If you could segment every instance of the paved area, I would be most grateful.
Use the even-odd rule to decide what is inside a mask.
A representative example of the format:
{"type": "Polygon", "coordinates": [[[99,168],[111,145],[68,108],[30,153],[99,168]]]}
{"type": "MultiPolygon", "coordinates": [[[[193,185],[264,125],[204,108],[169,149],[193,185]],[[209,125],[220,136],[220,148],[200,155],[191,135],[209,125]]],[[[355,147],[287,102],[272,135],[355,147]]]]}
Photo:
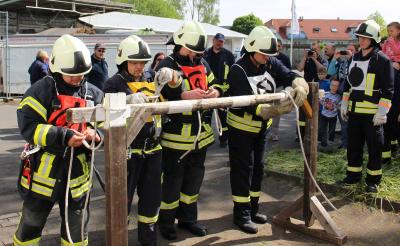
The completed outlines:
{"type": "MultiPolygon", "coordinates": [[[[331,245],[319,240],[299,233],[286,230],[271,223],[272,216],[288,206],[302,194],[302,187],[293,181],[278,178],[271,176],[265,177],[262,188],[261,205],[260,210],[270,216],[267,224],[259,226],[259,234],[251,235],[240,232],[232,223],[232,207],[227,150],[214,145],[209,151],[206,163],[206,173],[199,199],[199,221],[206,225],[209,233],[206,237],[193,237],[184,231],[178,230],[178,240],[169,242],[159,237],[159,245],[194,245],[198,246],[213,245],[221,246],[240,245],[281,245],[285,246],[322,245],[331,245]]],[[[0,105],[0,165],[3,169],[0,173],[0,245],[9,245],[13,234],[18,224],[21,201],[15,189],[18,166],[18,155],[24,142],[19,137],[15,119],[15,105],[0,105]]],[[[400,217],[396,214],[376,210],[369,208],[363,204],[353,204],[347,201],[331,197],[339,211],[328,211],[338,225],[349,237],[348,245],[386,245],[391,246],[400,245],[400,217]]],[[[95,180],[95,188],[91,205],[91,219],[89,225],[90,234],[89,235],[90,245],[104,245],[105,239],[105,201],[95,180]]],[[[293,115],[283,117],[281,124],[281,140],[273,144],[272,148],[296,148],[293,120],[293,115]]],[[[56,206],[50,216],[44,231],[42,245],[59,245],[59,234],[60,222],[58,209],[56,206]]],[[[129,245],[137,245],[137,232],[135,222],[129,226],[129,245]]],[[[104,164],[101,151],[97,158],[100,171],[104,174],[104,164]]]]}

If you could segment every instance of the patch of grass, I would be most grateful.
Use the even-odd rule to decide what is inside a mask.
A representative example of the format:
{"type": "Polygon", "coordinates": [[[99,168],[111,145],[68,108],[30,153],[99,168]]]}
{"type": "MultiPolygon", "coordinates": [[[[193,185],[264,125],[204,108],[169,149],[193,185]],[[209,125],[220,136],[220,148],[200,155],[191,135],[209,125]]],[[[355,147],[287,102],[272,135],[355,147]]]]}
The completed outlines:
{"type": "MultiPolygon", "coordinates": [[[[341,180],[345,177],[347,164],[346,151],[344,150],[340,150],[329,153],[318,153],[317,172],[316,180],[328,184],[334,184],[336,181],[341,180]]],[[[303,159],[300,150],[273,150],[267,153],[267,169],[302,177],[304,172],[303,163],[303,159]]],[[[383,175],[381,184],[380,184],[376,198],[384,198],[390,201],[400,202],[400,159],[392,160],[392,165],[383,165],[383,175]]],[[[347,193],[342,195],[358,201],[366,200],[366,197],[364,193],[364,181],[358,185],[351,187],[347,193]]],[[[364,164],[367,164],[367,154],[364,157],[364,164]]],[[[365,178],[365,173],[363,175],[365,178]]]]}

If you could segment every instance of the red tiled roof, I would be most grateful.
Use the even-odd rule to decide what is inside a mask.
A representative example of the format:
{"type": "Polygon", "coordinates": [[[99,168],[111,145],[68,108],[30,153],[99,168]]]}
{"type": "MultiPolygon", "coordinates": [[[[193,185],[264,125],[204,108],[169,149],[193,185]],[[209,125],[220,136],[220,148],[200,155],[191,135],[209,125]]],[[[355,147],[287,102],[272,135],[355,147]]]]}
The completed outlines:
{"type": "MultiPolygon", "coordinates": [[[[330,19],[302,19],[304,20],[299,20],[300,28],[306,35],[308,39],[313,40],[351,40],[351,37],[348,32],[348,29],[357,27],[364,20],[352,20],[330,19]],[[318,32],[313,32],[313,28],[317,27],[321,30],[318,32]],[[331,29],[336,28],[338,32],[332,32],[331,29]]],[[[286,28],[290,28],[291,20],[289,19],[272,19],[265,23],[267,27],[275,29],[279,33],[282,38],[287,38],[286,33],[286,28]]]]}

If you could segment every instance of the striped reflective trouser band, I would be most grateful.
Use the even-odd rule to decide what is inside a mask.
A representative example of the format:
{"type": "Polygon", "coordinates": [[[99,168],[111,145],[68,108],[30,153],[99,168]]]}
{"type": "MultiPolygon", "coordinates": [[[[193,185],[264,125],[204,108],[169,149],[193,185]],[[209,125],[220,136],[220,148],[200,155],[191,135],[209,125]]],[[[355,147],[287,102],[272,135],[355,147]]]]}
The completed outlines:
{"type": "Polygon", "coordinates": [[[378,176],[382,175],[382,169],[375,170],[371,170],[367,168],[367,174],[373,176],[378,176]]]}
{"type": "Polygon", "coordinates": [[[54,137],[57,131],[57,127],[54,126],[50,124],[38,124],[34,132],[33,141],[35,145],[39,145],[43,147],[48,145],[47,144],[48,136],[52,136],[50,135],[54,134],[54,137]]]}
{"type": "Polygon", "coordinates": [[[378,110],[378,106],[377,104],[366,101],[360,102],[349,101],[349,105],[348,108],[350,112],[364,114],[375,114],[378,110]]]}
{"type": "Polygon", "coordinates": [[[64,246],[87,246],[88,244],[88,239],[86,239],[82,242],[83,241],[77,242],[72,243],[74,244],[67,242],[69,241],[63,238],[61,238],[61,245],[64,246]]]}
{"type": "Polygon", "coordinates": [[[298,122],[300,127],[305,127],[306,123],[305,121],[301,121],[299,120],[298,122]]]}
{"type": "Polygon", "coordinates": [[[18,246],[39,246],[39,243],[41,239],[41,237],[40,237],[26,241],[21,241],[17,238],[15,234],[13,236],[13,245],[18,246]]]}
{"type": "Polygon", "coordinates": [[[189,204],[196,203],[198,199],[198,194],[192,195],[188,195],[181,192],[180,195],[180,202],[182,202],[186,204],[189,204]]]}
{"type": "Polygon", "coordinates": [[[247,197],[241,196],[236,196],[232,195],[233,201],[239,203],[249,203],[250,201],[250,196],[245,196],[247,197]]]}
{"type": "Polygon", "coordinates": [[[134,148],[135,149],[128,149],[128,152],[131,154],[135,154],[139,155],[146,154],[150,154],[159,150],[162,150],[162,146],[159,144],[153,148],[146,150],[142,149],[138,149],[134,148]]]}
{"type": "Polygon", "coordinates": [[[356,172],[357,173],[362,172],[362,167],[360,166],[361,167],[357,167],[347,166],[347,171],[352,172],[356,172]]]}
{"type": "Polygon", "coordinates": [[[392,140],[391,143],[391,145],[397,145],[398,144],[398,140],[392,140]]]}
{"type": "Polygon", "coordinates": [[[156,216],[150,217],[144,216],[139,214],[138,217],[138,222],[144,223],[147,224],[153,224],[157,222],[159,215],[158,217],[158,213],[156,216]]]}
{"type": "Polygon", "coordinates": [[[177,200],[171,203],[167,203],[163,201],[161,202],[160,209],[165,210],[171,210],[176,208],[179,207],[179,200],[177,200]]]}
{"type": "MultiPolygon", "coordinates": [[[[234,128],[244,131],[255,133],[259,133],[261,130],[263,123],[263,121],[261,121],[253,120],[253,115],[246,112],[245,113],[243,117],[235,115],[235,114],[229,111],[228,110],[227,117],[227,124],[234,128]]],[[[267,120],[267,128],[269,128],[272,124],[272,119],[267,120]]]]}
{"type": "Polygon", "coordinates": [[[261,193],[260,191],[250,191],[250,197],[254,197],[255,198],[260,197],[261,193]]]}
{"type": "Polygon", "coordinates": [[[391,158],[391,151],[390,150],[388,151],[383,151],[382,154],[382,158],[391,158]]]}
{"type": "Polygon", "coordinates": [[[37,113],[46,121],[47,121],[47,111],[45,107],[34,98],[30,96],[28,96],[21,101],[18,108],[16,109],[20,110],[23,109],[24,106],[28,106],[29,107],[37,113]]]}

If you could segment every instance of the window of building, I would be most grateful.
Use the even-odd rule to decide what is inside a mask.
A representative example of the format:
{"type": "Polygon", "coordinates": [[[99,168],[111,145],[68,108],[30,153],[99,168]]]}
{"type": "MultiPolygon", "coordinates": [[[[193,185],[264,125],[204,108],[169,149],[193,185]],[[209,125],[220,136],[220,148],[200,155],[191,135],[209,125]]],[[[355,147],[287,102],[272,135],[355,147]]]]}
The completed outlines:
{"type": "Polygon", "coordinates": [[[331,33],[332,32],[336,33],[338,31],[336,27],[332,27],[331,29],[331,33]]]}
{"type": "Polygon", "coordinates": [[[313,29],[313,33],[319,33],[320,31],[320,27],[313,27],[312,31],[313,29]]]}

